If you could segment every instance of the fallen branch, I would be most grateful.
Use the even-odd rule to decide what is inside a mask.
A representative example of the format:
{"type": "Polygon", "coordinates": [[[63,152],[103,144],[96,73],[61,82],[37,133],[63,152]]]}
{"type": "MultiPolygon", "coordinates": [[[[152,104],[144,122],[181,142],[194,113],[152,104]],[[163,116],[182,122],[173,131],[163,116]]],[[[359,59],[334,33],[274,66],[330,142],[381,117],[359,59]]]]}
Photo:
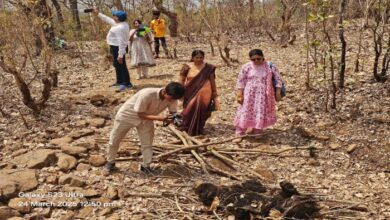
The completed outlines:
{"type": "MultiPolygon", "coordinates": [[[[178,130],[172,126],[170,124],[169,128],[183,143],[185,146],[189,146],[188,142],[192,143],[191,142],[186,140],[184,136],[185,132],[182,132],[178,130]]],[[[207,167],[205,163],[202,159],[197,153],[195,150],[191,150],[191,153],[195,158],[201,166],[203,170],[206,175],[210,175],[208,171],[207,172],[207,167]]]]}
{"type": "Polygon", "coordinates": [[[248,168],[240,163],[237,162],[222,155],[213,149],[211,149],[211,153],[217,157],[221,159],[237,166],[257,177],[262,180],[265,181],[264,177],[261,176],[261,175],[254,171],[248,168]]]}
{"type": "Polygon", "coordinates": [[[293,147],[291,148],[287,148],[276,151],[269,151],[253,149],[231,149],[225,150],[227,149],[222,149],[219,151],[220,153],[233,154],[257,154],[262,153],[267,154],[278,155],[285,152],[293,150],[311,150],[309,149],[318,150],[322,150],[323,148],[304,147],[301,147],[297,148],[293,147]]]}
{"type": "MultiPolygon", "coordinates": [[[[230,138],[223,140],[215,142],[206,143],[204,144],[187,146],[172,150],[162,154],[157,157],[159,159],[165,157],[169,155],[183,151],[186,151],[199,148],[202,147],[224,143],[231,141],[235,139],[249,137],[255,137],[265,135],[263,134],[260,134],[256,135],[243,135],[235,137],[230,138]]],[[[180,145],[178,146],[180,147],[180,145]]]]}

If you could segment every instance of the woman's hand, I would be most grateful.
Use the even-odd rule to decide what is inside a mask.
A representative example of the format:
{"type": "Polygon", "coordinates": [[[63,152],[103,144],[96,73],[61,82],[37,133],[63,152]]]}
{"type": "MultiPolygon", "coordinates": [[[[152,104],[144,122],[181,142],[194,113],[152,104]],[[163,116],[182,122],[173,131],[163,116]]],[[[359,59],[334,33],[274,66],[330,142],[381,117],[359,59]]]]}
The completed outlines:
{"type": "Polygon", "coordinates": [[[242,105],[244,100],[243,96],[244,92],[243,89],[238,89],[237,92],[237,102],[241,105],[242,105]]]}
{"type": "Polygon", "coordinates": [[[216,97],[215,99],[214,97],[215,111],[219,111],[220,109],[220,103],[218,97],[216,97]]]}
{"type": "Polygon", "coordinates": [[[282,99],[281,94],[281,88],[276,88],[275,94],[276,92],[275,96],[275,99],[277,102],[281,100],[282,99]]]}
{"type": "Polygon", "coordinates": [[[243,96],[237,96],[237,102],[241,105],[242,105],[244,100],[243,96]]]}

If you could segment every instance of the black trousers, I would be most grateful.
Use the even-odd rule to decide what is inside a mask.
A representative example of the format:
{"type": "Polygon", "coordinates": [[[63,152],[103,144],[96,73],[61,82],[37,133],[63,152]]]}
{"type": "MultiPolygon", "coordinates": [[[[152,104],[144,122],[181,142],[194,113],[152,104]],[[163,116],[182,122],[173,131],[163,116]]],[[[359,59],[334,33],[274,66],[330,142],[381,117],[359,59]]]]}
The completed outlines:
{"type": "Polygon", "coordinates": [[[130,81],[130,78],[126,63],[125,55],[123,56],[123,60],[122,64],[119,63],[117,59],[118,59],[118,55],[119,47],[110,45],[110,51],[113,57],[113,66],[115,67],[116,75],[116,83],[121,85],[125,85],[127,86],[132,85],[130,81]]]}
{"type": "Polygon", "coordinates": [[[160,40],[166,56],[167,54],[168,56],[168,53],[166,41],[165,37],[154,37],[155,49],[156,56],[157,55],[159,55],[160,44],[160,40]]]}

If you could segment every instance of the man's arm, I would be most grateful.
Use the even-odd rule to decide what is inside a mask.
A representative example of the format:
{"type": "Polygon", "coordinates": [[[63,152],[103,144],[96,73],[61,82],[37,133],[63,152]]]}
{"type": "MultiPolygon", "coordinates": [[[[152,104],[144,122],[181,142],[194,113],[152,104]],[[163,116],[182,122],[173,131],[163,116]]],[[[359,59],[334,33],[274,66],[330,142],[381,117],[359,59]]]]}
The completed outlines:
{"type": "Polygon", "coordinates": [[[166,116],[158,115],[152,115],[144,113],[139,112],[138,115],[141,119],[146,120],[150,120],[163,121],[167,118],[166,116]]]}

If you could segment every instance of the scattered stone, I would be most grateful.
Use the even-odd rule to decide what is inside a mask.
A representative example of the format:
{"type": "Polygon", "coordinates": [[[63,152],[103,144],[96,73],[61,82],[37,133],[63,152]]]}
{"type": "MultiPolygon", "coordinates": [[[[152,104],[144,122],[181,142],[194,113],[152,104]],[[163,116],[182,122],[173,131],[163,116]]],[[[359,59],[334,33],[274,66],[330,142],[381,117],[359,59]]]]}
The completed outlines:
{"type": "Polygon", "coordinates": [[[61,128],[57,127],[49,127],[45,129],[46,133],[53,134],[54,133],[58,133],[60,130],[61,132],[61,128]]]}
{"type": "Polygon", "coordinates": [[[76,216],[75,216],[76,218],[85,219],[88,217],[91,217],[91,215],[93,211],[93,207],[89,206],[87,207],[82,208],[76,216]]]}
{"type": "Polygon", "coordinates": [[[7,206],[1,206],[0,209],[0,220],[6,220],[13,217],[19,217],[21,216],[19,212],[7,206]]]}
{"type": "Polygon", "coordinates": [[[340,145],[336,143],[333,143],[329,145],[332,150],[336,150],[341,147],[340,146],[340,145]]]}
{"type": "Polygon", "coordinates": [[[115,213],[108,218],[106,219],[109,220],[119,220],[120,218],[118,213],[115,213]]]}
{"type": "Polygon", "coordinates": [[[349,153],[349,154],[353,152],[356,148],[357,146],[357,144],[350,144],[347,149],[347,153],[349,153]]]}
{"type": "Polygon", "coordinates": [[[79,138],[91,135],[95,133],[95,131],[91,129],[81,129],[83,130],[73,132],[69,135],[74,139],[79,139],[79,138]]]}
{"type": "Polygon", "coordinates": [[[61,148],[62,152],[66,153],[67,154],[74,155],[78,155],[82,153],[86,153],[87,151],[87,149],[83,147],[75,146],[65,145],[67,146],[62,146],[61,148]]]}
{"type": "Polygon", "coordinates": [[[10,200],[8,204],[9,207],[14,209],[21,213],[27,213],[31,212],[31,207],[28,200],[25,198],[14,198],[10,200]],[[28,205],[23,205],[26,204],[28,205]]]}
{"type": "Polygon", "coordinates": [[[111,199],[113,200],[118,199],[118,191],[115,187],[111,186],[108,187],[105,197],[106,195],[106,197],[111,199]]]}
{"type": "Polygon", "coordinates": [[[78,171],[86,171],[90,170],[91,166],[88,164],[83,163],[79,163],[76,169],[78,171]]]}
{"type": "Polygon", "coordinates": [[[90,100],[91,104],[98,107],[102,106],[110,101],[106,97],[102,95],[97,94],[99,95],[95,95],[90,98],[90,100]]]}
{"type": "Polygon", "coordinates": [[[257,167],[253,170],[256,172],[261,175],[264,179],[264,180],[272,182],[272,181],[276,180],[276,178],[272,171],[270,170],[266,167],[262,165],[257,165],[257,167]]]}
{"type": "Polygon", "coordinates": [[[147,218],[143,215],[141,214],[139,215],[134,215],[132,216],[132,220],[141,220],[147,218]]]}
{"type": "Polygon", "coordinates": [[[101,118],[94,118],[90,119],[86,122],[88,122],[90,126],[98,128],[101,128],[105,126],[105,119],[101,118]]]}
{"type": "Polygon", "coordinates": [[[75,218],[75,214],[74,211],[67,211],[66,215],[62,217],[61,216],[61,220],[73,220],[75,218]]]}
{"type": "Polygon", "coordinates": [[[85,181],[84,181],[79,177],[76,176],[72,174],[65,174],[67,175],[62,175],[59,179],[58,183],[62,185],[69,184],[71,186],[80,187],[84,185],[85,185],[85,181]]]}
{"type": "Polygon", "coordinates": [[[41,210],[37,213],[35,213],[37,218],[37,220],[41,220],[43,218],[41,217],[49,218],[51,217],[52,211],[51,207],[47,208],[45,208],[41,210]]]}
{"type": "Polygon", "coordinates": [[[97,190],[93,189],[86,189],[82,191],[82,193],[84,196],[84,197],[88,198],[93,197],[97,197],[101,195],[97,190]]]}
{"type": "Polygon", "coordinates": [[[57,176],[51,175],[47,177],[46,178],[46,183],[49,184],[57,184],[58,182],[57,176]]]}
{"type": "Polygon", "coordinates": [[[81,120],[77,122],[76,121],[76,126],[79,127],[86,127],[88,124],[89,123],[85,120],[81,120]]]}
{"type": "Polygon", "coordinates": [[[104,156],[100,155],[91,155],[89,159],[89,163],[93,166],[98,167],[103,166],[106,162],[106,160],[104,156]]]}
{"type": "Polygon", "coordinates": [[[82,140],[82,142],[77,143],[76,146],[78,146],[86,148],[89,150],[93,150],[94,149],[98,150],[99,149],[97,144],[96,143],[95,139],[89,138],[87,139],[82,140]]]}
{"type": "Polygon", "coordinates": [[[58,158],[57,165],[62,171],[66,172],[72,169],[77,165],[77,161],[76,158],[67,154],[62,153],[58,153],[56,154],[58,158]]]}
{"type": "Polygon", "coordinates": [[[98,215],[99,216],[104,216],[109,214],[112,213],[112,209],[110,208],[105,208],[99,212],[98,215]]]}
{"type": "Polygon", "coordinates": [[[38,149],[29,152],[25,154],[19,156],[15,158],[12,162],[18,166],[19,167],[25,167],[29,168],[38,169],[45,167],[54,165],[57,161],[57,159],[56,154],[55,156],[56,151],[47,149],[38,149]]]}
{"type": "Polygon", "coordinates": [[[320,166],[320,162],[317,160],[313,158],[310,158],[307,162],[308,165],[313,166],[320,166]]]}
{"type": "Polygon", "coordinates": [[[111,117],[110,113],[106,111],[96,111],[92,113],[94,114],[93,115],[96,117],[107,119],[110,119],[111,117]]]}
{"type": "Polygon", "coordinates": [[[53,139],[50,142],[50,144],[52,144],[60,146],[66,145],[70,144],[73,140],[73,138],[71,137],[65,136],[65,137],[53,139]]]}

